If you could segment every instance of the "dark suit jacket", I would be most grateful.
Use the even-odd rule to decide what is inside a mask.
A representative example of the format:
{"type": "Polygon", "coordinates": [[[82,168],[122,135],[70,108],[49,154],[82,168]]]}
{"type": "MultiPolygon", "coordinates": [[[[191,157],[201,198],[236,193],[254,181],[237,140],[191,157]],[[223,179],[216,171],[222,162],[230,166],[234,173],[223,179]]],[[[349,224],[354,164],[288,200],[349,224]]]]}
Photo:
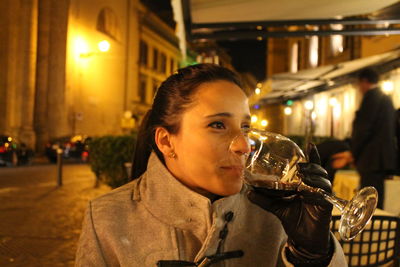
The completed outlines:
{"type": "Polygon", "coordinates": [[[351,148],[356,165],[359,172],[391,172],[395,170],[397,166],[397,157],[395,127],[395,110],[391,100],[387,95],[383,94],[378,87],[367,92],[364,96],[360,107],[356,114],[353,124],[353,128],[351,144],[351,148]]]}

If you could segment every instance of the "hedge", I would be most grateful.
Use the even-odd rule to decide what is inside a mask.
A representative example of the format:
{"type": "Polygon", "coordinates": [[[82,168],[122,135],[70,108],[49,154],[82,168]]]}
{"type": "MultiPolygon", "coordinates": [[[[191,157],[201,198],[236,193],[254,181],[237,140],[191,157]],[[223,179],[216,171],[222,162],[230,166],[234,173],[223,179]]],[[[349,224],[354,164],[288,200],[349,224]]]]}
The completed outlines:
{"type": "Polygon", "coordinates": [[[117,136],[106,136],[94,138],[89,142],[90,163],[91,169],[96,174],[96,186],[100,181],[114,188],[123,185],[129,181],[129,177],[125,168],[124,163],[131,162],[136,142],[136,134],[131,135],[117,136]]]}

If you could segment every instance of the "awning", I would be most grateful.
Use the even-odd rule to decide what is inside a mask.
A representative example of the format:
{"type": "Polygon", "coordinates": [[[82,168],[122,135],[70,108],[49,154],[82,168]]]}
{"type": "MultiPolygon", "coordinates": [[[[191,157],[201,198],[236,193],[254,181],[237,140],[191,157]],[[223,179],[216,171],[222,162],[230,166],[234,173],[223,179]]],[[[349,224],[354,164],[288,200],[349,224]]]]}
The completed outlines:
{"type": "Polygon", "coordinates": [[[309,30],[294,31],[289,29],[283,30],[277,30],[272,28],[293,25],[327,25],[332,24],[355,25],[380,24],[385,23],[389,25],[400,23],[400,2],[396,0],[338,0],[334,1],[328,0],[282,0],[278,1],[274,0],[172,0],[175,18],[181,17],[182,21],[177,20],[178,25],[183,23],[187,40],[225,40],[252,39],[274,37],[339,34],[346,35],[367,35],[390,34],[400,34],[400,29],[395,27],[361,29],[361,28],[352,29],[334,30],[327,29],[316,32],[309,30]]]}
{"type": "Polygon", "coordinates": [[[372,13],[399,1],[396,0],[334,0],[303,0],[301,1],[295,0],[199,0],[184,1],[189,2],[192,21],[193,24],[215,23],[238,22],[290,20],[319,19],[346,17],[372,13]]]}
{"type": "Polygon", "coordinates": [[[282,73],[273,75],[270,83],[272,89],[264,95],[260,97],[258,101],[263,104],[278,103],[291,99],[297,99],[306,97],[309,95],[319,92],[333,89],[346,84],[353,82],[358,71],[366,67],[373,67],[381,74],[400,67],[400,49],[386,53],[364,58],[354,60],[332,65],[323,66],[311,69],[302,70],[295,73],[282,73]]]}

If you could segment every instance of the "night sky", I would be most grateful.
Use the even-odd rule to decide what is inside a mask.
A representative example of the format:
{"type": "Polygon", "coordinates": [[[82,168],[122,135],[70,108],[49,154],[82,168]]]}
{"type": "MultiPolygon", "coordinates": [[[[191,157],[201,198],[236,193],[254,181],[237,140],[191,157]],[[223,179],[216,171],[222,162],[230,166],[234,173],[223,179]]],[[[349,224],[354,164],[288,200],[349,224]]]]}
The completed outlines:
{"type": "Polygon", "coordinates": [[[249,72],[253,74],[258,81],[264,80],[266,76],[266,62],[265,64],[266,56],[266,41],[248,40],[239,40],[237,41],[231,41],[219,42],[218,44],[224,48],[232,58],[232,62],[235,68],[239,72],[249,72]]]}

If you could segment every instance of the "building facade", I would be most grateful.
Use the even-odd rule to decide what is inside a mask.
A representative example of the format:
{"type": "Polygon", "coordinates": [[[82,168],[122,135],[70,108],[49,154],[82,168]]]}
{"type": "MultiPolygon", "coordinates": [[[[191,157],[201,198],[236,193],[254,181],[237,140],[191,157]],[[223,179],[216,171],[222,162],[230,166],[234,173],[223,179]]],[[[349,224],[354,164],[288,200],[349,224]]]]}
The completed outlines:
{"type": "Polygon", "coordinates": [[[41,151],[50,139],[63,136],[80,134],[94,136],[129,132],[138,122],[149,107],[156,88],[168,75],[178,68],[181,57],[174,30],[160,19],[138,0],[41,0],[21,1],[7,0],[0,17],[0,74],[0,133],[9,135],[41,151]]]}

